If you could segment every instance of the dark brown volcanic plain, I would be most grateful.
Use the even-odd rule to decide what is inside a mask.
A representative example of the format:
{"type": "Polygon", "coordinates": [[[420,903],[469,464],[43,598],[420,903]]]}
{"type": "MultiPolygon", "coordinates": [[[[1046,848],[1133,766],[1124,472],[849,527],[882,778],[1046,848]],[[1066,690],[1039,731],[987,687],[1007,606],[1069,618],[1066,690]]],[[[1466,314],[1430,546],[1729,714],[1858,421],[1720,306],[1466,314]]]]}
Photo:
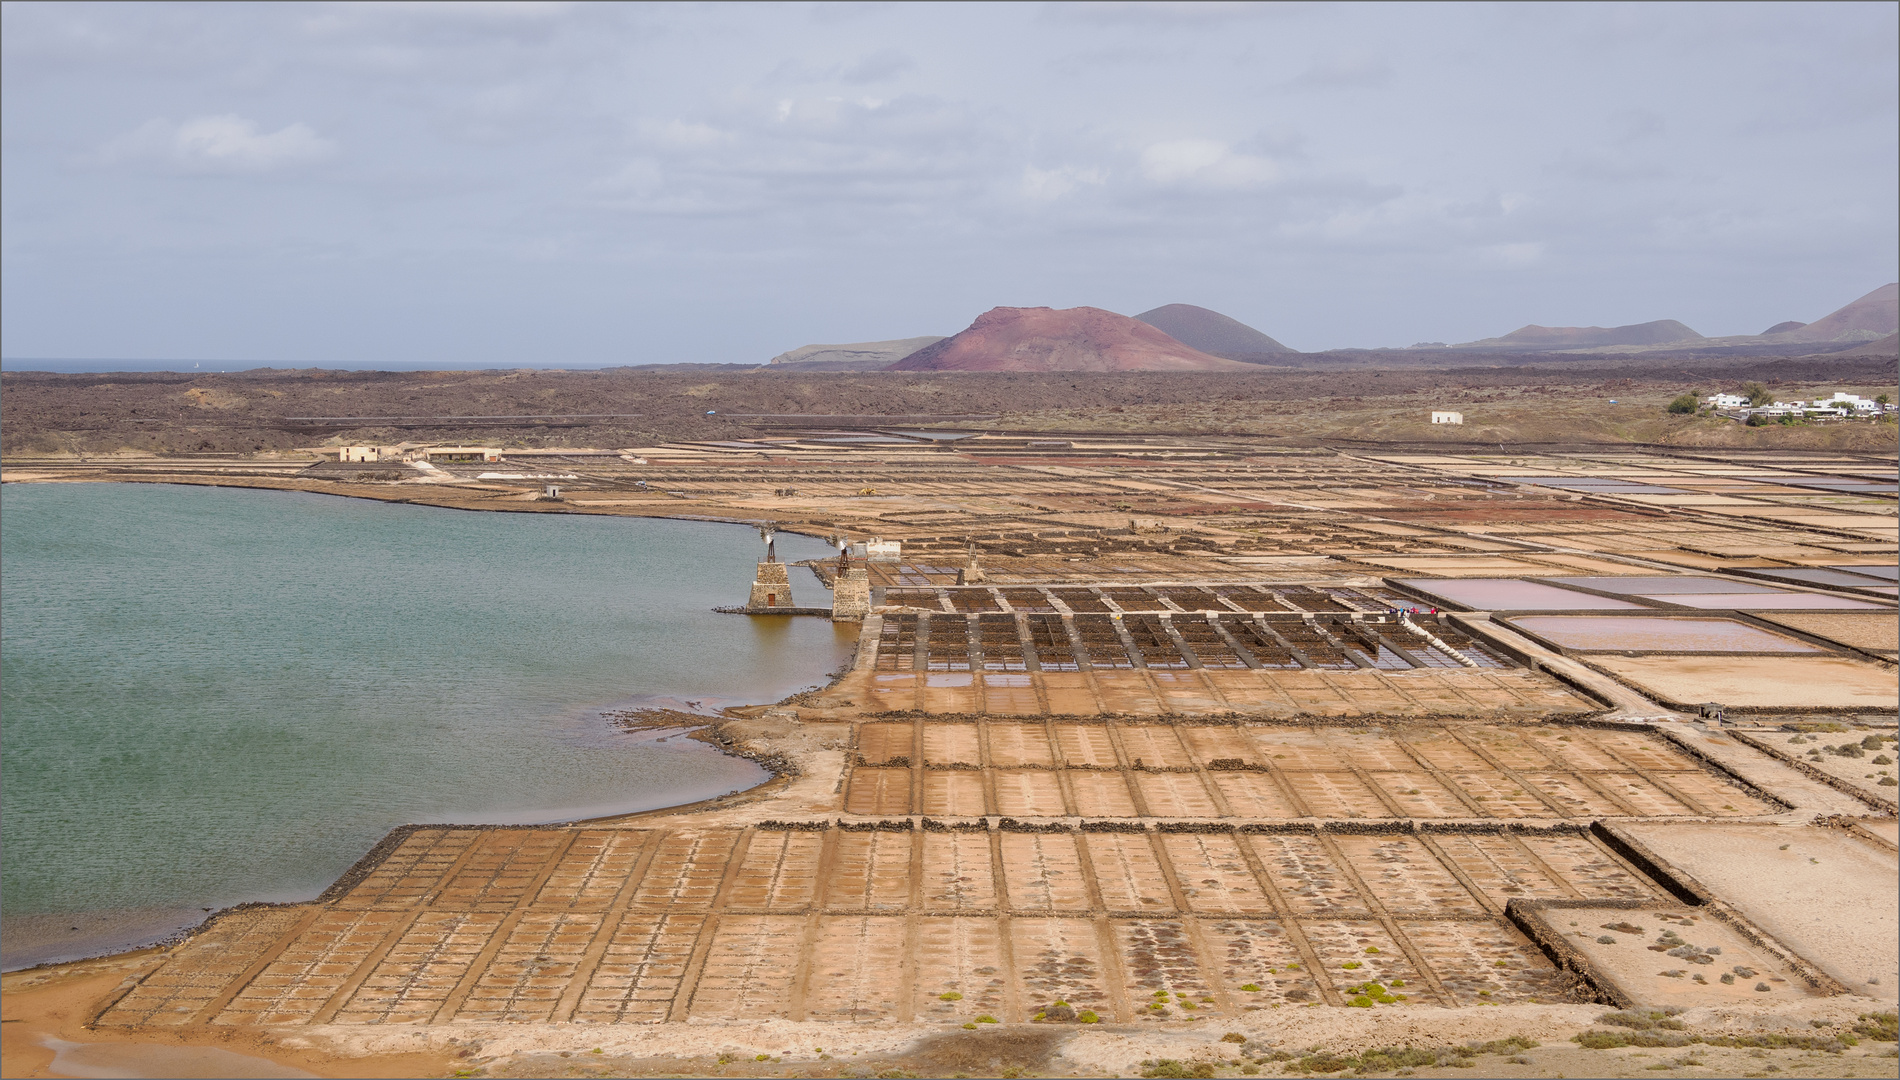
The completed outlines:
{"type": "Polygon", "coordinates": [[[0,374],[0,449],[7,453],[254,453],[347,442],[465,441],[527,446],[626,447],[669,441],[749,437],[785,424],[852,426],[937,423],[985,430],[1249,433],[1295,445],[1328,443],[1601,444],[1644,442],[1734,446],[1785,445],[1892,447],[1892,426],[1867,424],[1747,429],[1733,422],[1666,416],[1661,406],[1685,389],[1710,393],[1759,379],[1786,399],[1841,389],[1892,393],[1895,360],[1890,351],[1876,355],[1707,359],[1593,357],[1557,363],[1539,357],[1495,357],[1438,369],[1382,366],[1421,358],[1377,353],[1305,357],[1317,370],[1281,370],[1241,364],[1218,372],[1039,373],[792,373],[727,367],[577,371],[400,372],[260,369],[241,373],[0,374]],[[1460,408],[1468,418],[1464,427],[1428,426],[1424,414],[1432,408],[1460,408]]]}
{"type": "Polygon", "coordinates": [[[1065,309],[994,307],[961,333],[920,349],[885,369],[891,371],[1040,371],[1049,372],[1212,371],[1240,369],[1245,365],[1191,348],[1142,321],[1092,307],[1065,309]]]}

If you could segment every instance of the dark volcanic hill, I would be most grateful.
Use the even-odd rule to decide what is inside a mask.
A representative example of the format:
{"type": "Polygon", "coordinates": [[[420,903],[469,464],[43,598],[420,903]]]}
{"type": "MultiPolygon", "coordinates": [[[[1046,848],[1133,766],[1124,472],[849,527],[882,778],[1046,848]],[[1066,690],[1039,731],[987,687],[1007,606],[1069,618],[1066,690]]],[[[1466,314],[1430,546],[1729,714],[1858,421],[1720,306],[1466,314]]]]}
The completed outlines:
{"type": "Polygon", "coordinates": [[[1193,305],[1176,303],[1159,307],[1135,316],[1137,320],[1153,326],[1190,347],[1212,355],[1239,360],[1274,357],[1297,352],[1258,330],[1218,312],[1193,305]]]}
{"type": "Polygon", "coordinates": [[[920,349],[884,370],[891,371],[1093,371],[1098,372],[1247,370],[1250,365],[1193,349],[1147,323],[1090,306],[1070,309],[996,307],[987,312],[961,333],[920,349]]]}

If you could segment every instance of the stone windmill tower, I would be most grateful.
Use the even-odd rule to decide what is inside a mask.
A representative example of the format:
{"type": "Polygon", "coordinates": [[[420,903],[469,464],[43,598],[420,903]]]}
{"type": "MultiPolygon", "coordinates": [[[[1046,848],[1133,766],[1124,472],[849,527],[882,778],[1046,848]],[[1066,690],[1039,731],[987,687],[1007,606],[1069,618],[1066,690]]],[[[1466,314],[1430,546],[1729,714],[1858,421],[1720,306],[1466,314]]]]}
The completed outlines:
{"type": "Polygon", "coordinates": [[[869,614],[871,597],[868,567],[865,563],[851,564],[847,539],[841,536],[834,538],[839,549],[838,570],[833,587],[832,620],[862,619],[869,614]]]}
{"type": "Polygon", "coordinates": [[[757,570],[746,609],[750,612],[759,612],[796,606],[793,600],[787,567],[775,558],[775,523],[767,522],[759,526],[760,535],[766,546],[766,557],[757,564],[757,570]]]}

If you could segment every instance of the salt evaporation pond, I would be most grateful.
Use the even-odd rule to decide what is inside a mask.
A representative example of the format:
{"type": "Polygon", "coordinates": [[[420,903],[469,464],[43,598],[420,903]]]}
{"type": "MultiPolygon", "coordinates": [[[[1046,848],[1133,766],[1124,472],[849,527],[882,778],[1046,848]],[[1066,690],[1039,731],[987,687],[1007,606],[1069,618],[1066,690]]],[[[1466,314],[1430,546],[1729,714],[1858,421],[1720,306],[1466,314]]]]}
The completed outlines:
{"type": "Polygon", "coordinates": [[[1510,619],[1511,625],[1524,628],[1561,647],[1582,650],[1701,652],[1810,653],[1822,651],[1810,645],[1733,620],[1634,616],[1528,616],[1510,619]]]}
{"type": "Polygon", "coordinates": [[[1403,579],[1402,584],[1476,610],[1492,611],[1509,610],[1595,610],[1640,609],[1642,605],[1622,600],[1600,597],[1537,582],[1503,578],[1466,578],[1462,579],[1403,579]]]}
{"type": "Polygon", "coordinates": [[[1651,596],[1706,593],[1734,594],[1743,593],[1780,593],[1784,591],[1770,586],[1745,583],[1710,577],[1682,576],[1591,576],[1552,578],[1556,583],[1618,594],[1651,596]]]}

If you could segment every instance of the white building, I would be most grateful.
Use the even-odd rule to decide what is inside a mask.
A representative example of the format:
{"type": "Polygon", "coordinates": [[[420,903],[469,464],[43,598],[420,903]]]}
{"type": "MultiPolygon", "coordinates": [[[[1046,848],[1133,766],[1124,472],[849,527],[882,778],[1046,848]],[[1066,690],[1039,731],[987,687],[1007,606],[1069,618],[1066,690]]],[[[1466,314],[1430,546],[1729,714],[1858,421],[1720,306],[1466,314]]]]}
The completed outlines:
{"type": "Polygon", "coordinates": [[[1432,424],[1448,424],[1461,425],[1465,422],[1461,412],[1453,411],[1435,411],[1430,414],[1432,424]]]}
{"type": "Polygon", "coordinates": [[[361,445],[363,446],[342,446],[339,451],[339,462],[373,463],[383,461],[400,461],[402,455],[398,447],[361,445]]]}
{"type": "Polygon", "coordinates": [[[1703,403],[1713,409],[1725,409],[1746,407],[1749,403],[1749,399],[1743,395],[1718,393],[1703,399],[1703,403]]]}
{"type": "Polygon", "coordinates": [[[1830,399],[1816,398],[1811,406],[1816,409],[1826,409],[1839,410],[1856,413],[1870,413],[1882,411],[1881,405],[1875,401],[1842,392],[1835,392],[1830,399]]]}
{"type": "Polygon", "coordinates": [[[886,541],[876,536],[864,542],[850,544],[847,550],[852,557],[872,561],[898,561],[901,557],[901,541],[886,541]]]}
{"type": "Polygon", "coordinates": [[[501,453],[498,449],[482,447],[455,447],[439,446],[426,448],[417,452],[416,457],[420,460],[432,462],[495,462],[500,460],[501,453]]]}

